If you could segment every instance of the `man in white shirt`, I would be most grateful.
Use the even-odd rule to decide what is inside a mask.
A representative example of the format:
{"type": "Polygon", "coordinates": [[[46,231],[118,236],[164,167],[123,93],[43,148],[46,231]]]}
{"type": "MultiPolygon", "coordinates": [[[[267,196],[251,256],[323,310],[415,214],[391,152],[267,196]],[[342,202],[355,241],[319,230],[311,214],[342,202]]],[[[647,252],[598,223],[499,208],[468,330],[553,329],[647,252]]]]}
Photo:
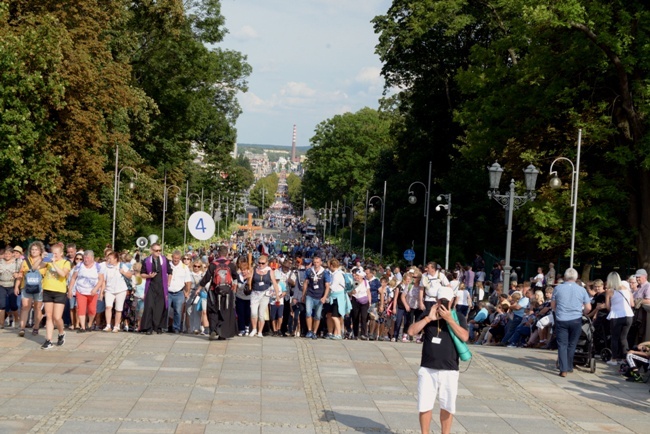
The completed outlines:
{"type": "Polygon", "coordinates": [[[420,292],[419,306],[421,310],[429,311],[430,307],[436,303],[437,293],[440,287],[449,287],[450,283],[444,273],[439,270],[436,262],[430,262],[426,265],[425,272],[422,276],[421,283],[422,290],[420,292]]]}
{"type": "Polygon", "coordinates": [[[189,297],[192,279],[190,270],[185,264],[181,262],[181,258],[182,254],[179,250],[175,250],[172,254],[171,268],[172,270],[168,292],[170,314],[173,310],[173,324],[171,332],[177,334],[181,332],[181,324],[183,308],[186,298],[189,297]]]}
{"type": "Polygon", "coordinates": [[[403,278],[401,271],[399,267],[395,267],[393,273],[396,280],[398,284],[401,283],[401,282],[403,278]]]}

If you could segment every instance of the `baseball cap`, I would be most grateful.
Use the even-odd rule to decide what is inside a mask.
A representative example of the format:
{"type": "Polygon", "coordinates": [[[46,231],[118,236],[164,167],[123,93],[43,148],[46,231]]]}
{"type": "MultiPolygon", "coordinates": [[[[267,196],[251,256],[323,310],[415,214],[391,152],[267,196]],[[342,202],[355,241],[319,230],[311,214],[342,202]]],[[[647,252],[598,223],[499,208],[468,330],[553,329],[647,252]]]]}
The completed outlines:
{"type": "Polygon", "coordinates": [[[648,274],[646,270],[644,269],[638,269],[637,271],[636,269],[635,275],[636,277],[643,276],[647,276],[648,274]]]}
{"type": "Polygon", "coordinates": [[[440,287],[438,290],[437,297],[435,298],[440,299],[453,300],[454,296],[453,290],[449,287],[440,287]]]}

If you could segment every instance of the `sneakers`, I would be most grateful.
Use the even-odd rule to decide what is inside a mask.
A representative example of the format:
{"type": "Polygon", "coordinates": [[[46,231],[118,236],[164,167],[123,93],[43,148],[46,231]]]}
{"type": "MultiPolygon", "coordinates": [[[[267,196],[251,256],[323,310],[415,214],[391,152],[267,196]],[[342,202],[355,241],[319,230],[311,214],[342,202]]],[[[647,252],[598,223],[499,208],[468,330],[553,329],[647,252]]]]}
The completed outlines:
{"type": "Polygon", "coordinates": [[[630,375],[626,380],[626,381],[631,382],[643,382],[643,379],[641,375],[636,371],[630,371],[630,375]]]}
{"type": "Polygon", "coordinates": [[[217,333],[213,331],[212,331],[209,336],[209,340],[216,340],[217,338],[217,333]]]}
{"type": "Polygon", "coordinates": [[[19,337],[24,337],[25,335],[25,329],[21,329],[18,334],[19,337]]]}
{"type": "Polygon", "coordinates": [[[359,338],[361,340],[367,340],[365,341],[370,340],[367,338],[369,337],[365,335],[360,335],[359,338]]]}
{"type": "Polygon", "coordinates": [[[316,340],[318,339],[318,335],[316,333],[312,333],[312,335],[311,339],[316,340]]]}
{"type": "MultiPolygon", "coordinates": [[[[238,336],[243,337],[245,332],[243,330],[239,332],[238,335],[238,336]]],[[[196,330],[193,332],[196,334],[199,332],[196,330]]]]}
{"type": "Polygon", "coordinates": [[[124,331],[127,332],[129,331],[129,326],[127,325],[124,326],[124,331]]]}
{"type": "Polygon", "coordinates": [[[610,360],[606,362],[607,365],[614,366],[619,366],[620,364],[620,362],[614,360],[610,360]]]}
{"type": "Polygon", "coordinates": [[[405,342],[409,342],[409,339],[407,334],[403,334],[402,341],[402,342],[407,343],[405,342]]]}
{"type": "Polygon", "coordinates": [[[252,337],[256,336],[257,332],[256,328],[255,330],[254,328],[249,334],[249,335],[247,336],[252,337]]]}
{"type": "Polygon", "coordinates": [[[111,332],[112,330],[111,326],[109,325],[108,325],[102,330],[105,332],[111,332]]]}
{"type": "MultiPolygon", "coordinates": [[[[117,333],[120,332],[120,328],[117,326],[115,327],[114,327],[112,331],[113,333],[117,333]]],[[[128,330],[129,329],[125,330],[128,331],[128,330]]]]}
{"type": "Polygon", "coordinates": [[[394,338],[392,338],[391,337],[390,342],[396,342],[396,339],[394,338]]]}
{"type": "Polygon", "coordinates": [[[340,335],[332,335],[332,338],[330,339],[337,340],[342,340],[342,336],[340,335]]]}
{"type": "Polygon", "coordinates": [[[310,339],[315,337],[315,334],[310,331],[305,335],[305,338],[310,339]]]}
{"type": "Polygon", "coordinates": [[[65,333],[62,333],[64,334],[58,336],[57,345],[58,346],[63,346],[65,343],[65,333]]]}
{"type": "Polygon", "coordinates": [[[334,337],[335,336],[331,333],[327,333],[326,338],[327,339],[333,339],[334,337]]]}
{"type": "Polygon", "coordinates": [[[513,344],[509,344],[508,346],[507,344],[507,348],[517,348],[517,346],[513,344]]]}
{"type": "Polygon", "coordinates": [[[46,350],[53,348],[53,345],[51,341],[49,340],[47,340],[42,344],[41,349],[46,350]]]}

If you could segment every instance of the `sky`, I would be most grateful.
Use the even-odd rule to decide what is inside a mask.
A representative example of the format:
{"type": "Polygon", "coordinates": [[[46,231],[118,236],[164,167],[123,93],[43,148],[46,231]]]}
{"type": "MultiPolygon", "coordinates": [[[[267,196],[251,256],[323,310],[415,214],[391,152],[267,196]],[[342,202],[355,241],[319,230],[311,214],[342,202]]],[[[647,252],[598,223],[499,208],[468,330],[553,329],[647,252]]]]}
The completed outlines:
{"type": "Polygon", "coordinates": [[[253,71],[248,81],[249,89],[247,93],[240,93],[238,99],[243,111],[237,121],[238,143],[256,144],[291,145],[293,125],[297,125],[297,146],[308,146],[317,124],[339,114],[356,111],[364,107],[378,108],[378,101],[382,96],[384,81],[380,75],[381,63],[374,53],[378,38],[370,21],[377,15],[385,14],[391,4],[391,0],[222,0],[222,14],[225,18],[228,33],[219,47],[238,51],[247,56],[253,71]]]}

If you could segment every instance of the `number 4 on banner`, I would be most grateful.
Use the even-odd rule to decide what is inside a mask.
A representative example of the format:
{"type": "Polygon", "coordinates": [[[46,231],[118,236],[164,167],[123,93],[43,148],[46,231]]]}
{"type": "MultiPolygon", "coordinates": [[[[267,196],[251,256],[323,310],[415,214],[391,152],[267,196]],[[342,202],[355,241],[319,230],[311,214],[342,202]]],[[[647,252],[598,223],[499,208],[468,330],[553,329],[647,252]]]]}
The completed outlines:
{"type": "Polygon", "coordinates": [[[211,238],[214,234],[215,230],[215,225],[214,221],[210,215],[205,212],[199,211],[194,213],[189,217],[188,222],[188,228],[190,232],[193,237],[199,240],[207,240],[211,238]]]}

